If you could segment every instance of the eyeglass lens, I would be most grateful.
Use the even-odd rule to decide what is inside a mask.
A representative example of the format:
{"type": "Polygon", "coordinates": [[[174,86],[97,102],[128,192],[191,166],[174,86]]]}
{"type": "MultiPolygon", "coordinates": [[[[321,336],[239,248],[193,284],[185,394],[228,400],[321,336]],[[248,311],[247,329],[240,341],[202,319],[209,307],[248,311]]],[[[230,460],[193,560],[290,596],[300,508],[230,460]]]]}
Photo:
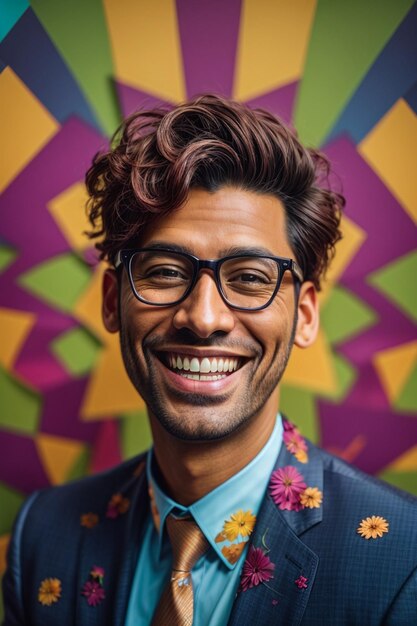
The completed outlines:
{"type": "MultiPolygon", "coordinates": [[[[192,261],[185,256],[175,253],[160,251],[137,252],[131,259],[130,268],[131,277],[135,290],[141,299],[152,304],[174,304],[182,298],[194,280],[194,267],[192,261]]],[[[279,266],[275,261],[266,258],[253,256],[242,256],[224,261],[219,267],[219,279],[223,295],[230,305],[245,308],[255,308],[265,305],[272,297],[280,276],[279,266]]]]}

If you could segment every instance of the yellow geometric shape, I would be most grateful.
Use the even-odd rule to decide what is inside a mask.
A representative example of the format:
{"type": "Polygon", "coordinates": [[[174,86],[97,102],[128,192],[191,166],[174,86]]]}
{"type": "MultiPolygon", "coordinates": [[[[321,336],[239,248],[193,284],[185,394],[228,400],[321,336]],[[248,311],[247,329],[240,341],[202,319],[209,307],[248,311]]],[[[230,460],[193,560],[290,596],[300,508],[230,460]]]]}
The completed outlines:
{"type": "Polygon", "coordinates": [[[121,355],[119,338],[118,334],[109,334],[105,347],[99,357],[89,381],[81,409],[81,416],[85,421],[117,416],[124,413],[145,409],[144,403],[127,376],[121,355]]]}
{"type": "Polygon", "coordinates": [[[11,535],[10,534],[6,534],[1,536],[0,537],[0,576],[5,572],[6,568],[6,556],[7,550],[11,535]]]}
{"type": "Polygon", "coordinates": [[[0,364],[9,370],[13,367],[15,361],[20,351],[36,320],[36,314],[29,313],[16,310],[0,308],[0,364]]]}
{"type": "Polygon", "coordinates": [[[104,263],[99,263],[95,270],[91,280],[87,288],[78,300],[74,309],[73,314],[79,322],[91,331],[98,339],[104,343],[108,340],[109,334],[104,327],[101,314],[102,288],[103,273],[108,266],[104,263]]]}
{"type": "Polygon", "coordinates": [[[402,471],[404,472],[417,470],[417,444],[404,453],[384,469],[390,471],[402,471]]]}
{"type": "Polygon", "coordinates": [[[336,253],[327,273],[325,279],[322,284],[322,289],[319,296],[321,306],[328,296],[333,286],[336,284],[346,268],[357,253],[367,236],[365,231],[343,214],[341,222],[342,239],[336,245],[336,253]]]}
{"type": "Polygon", "coordinates": [[[283,383],[290,385],[302,387],[323,394],[336,392],[338,388],[337,376],[334,370],[330,348],[323,332],[320,330],[316,340],[311,346],[306,349],[300,349],[294,346],[283,379],[283,383]]]}
{"type": "Polygon", "coordinates": [[[394,347],[374,354],[373,363],[387,396],[391,403],[395,402],[402,392],[403,388],[412,372],[417,361],[417,340],[409,343],[394,347]]]}
{"type": "Polygon", "coordinates": [[[84,232],[91,227],[87,218],[85,209],[88,197],[84,183],[79,181],[51,200],[47,205],[48,208],[68,242],[73,249],[77,251],[81,251],[91,246],[92,242],[88,239],[84,232]]]}
{"type": "Polygon", "coordinates": [[[359,145],[359,151],[381,178],[414,222],[417,223],[417,183],[416,160],[415,156],[417,143],[417,117],[405,101],[400,99],[380,121],[359,145]]]}
{"type": "Polygon", "coordinates": [[[0,175],[0,192],[4,190],[7,186],[51,138],[58,128],[57,122],[9,67],[6,67],[0,75],[0,132],[1,142],[0,175]]]}
{"type": "Polygon", "coordinates": [[[179,101],[184,99],[185,93],[181,51],[175,4],[175,0],[126,0],[122,3],[118,0],[103,0],[117,78],[123,82],[171,101],[179,101]]]}
{"type": "Polygon", "coordinates": [[[39,457],[51,484],[56,485],[64,483],[66,480],[69,472],[78,458],[85,448],[85,444],[79,441],[69,439],[42,433],[37,435],[35,442],[38,452],[39,457]]]}
{"type": "Polygon", "coordinates": [[[316,0],[295,0],[284,2],[271,2],[271,0],[245,0],[243,4],[237,57],[234,96],[238,99],[248,99],[298,79],[302,74],[316,7],[316,0]]]}

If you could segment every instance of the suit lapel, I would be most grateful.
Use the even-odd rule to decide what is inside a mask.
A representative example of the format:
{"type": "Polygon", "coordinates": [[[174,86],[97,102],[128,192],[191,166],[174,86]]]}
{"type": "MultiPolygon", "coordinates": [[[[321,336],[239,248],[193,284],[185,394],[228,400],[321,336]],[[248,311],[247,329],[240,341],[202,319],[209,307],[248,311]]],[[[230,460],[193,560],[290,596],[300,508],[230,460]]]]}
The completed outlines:
{"type": "MultiPolygon", "coordinates": [[[[268,625],[277,623],[292,626],[300,624],[307,604],[318,566],[318,556],[298,537],[322,520],[322,508],[305,508],[299,511],[280,510],[272,499],[268,489],[258,516],[254,533],[250,544],[256,548],[268,548],[267,556],[275,566],[273,574],[274,578],[267,582],[238,593],[232,610],[229,626],[239,626],[243,623],[268,625]]],[[[309,445],[309,460],[305,464],[298,462],[292,454],[288,451],[283,443],[276,464],[275,469],[289,465],[295,467],[302,475],[307,486],[317,488],[323,492],[323,469],[321,459],[315,447],[309,445]]]]}
{"type": "Polygon", "coordinates": [[[88,626],[107,626],[124,623],[130,591],[135,569],[144,523],[149,510],[149,500],[147,492],[146,473],[143,464],[140,474],[130,478],[125,485],[121,486],[120,493],[131,501],[128,512],[113,519],[106,518],[105,511],[99,524],[94,528],[85,533],[80,552],[78,576],[78,588],[80,592],[78,596],[77,615],[76,623],[88,626]],[[93,566],[103,567],[105,573],[103,582],[106,598],[96,606],[89,606],[86,598],[81,593],[82,588],[89,579],[93,566]]]}

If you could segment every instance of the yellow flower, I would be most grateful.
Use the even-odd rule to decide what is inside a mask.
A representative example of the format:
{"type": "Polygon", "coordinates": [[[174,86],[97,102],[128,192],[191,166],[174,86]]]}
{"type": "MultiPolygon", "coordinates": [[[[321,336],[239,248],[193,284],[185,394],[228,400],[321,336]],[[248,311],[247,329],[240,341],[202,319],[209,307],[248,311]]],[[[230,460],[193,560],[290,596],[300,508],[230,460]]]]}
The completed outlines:
{"type": "Polygon", "coordinates": [[[58,601],[61,596],[62,589],[60,580],[56,578],[47,578],[42,581],[38,593],[38,601],[43,605],[49,606],[58,601]]]}
{"type": "Polygon", "coordinates": [[[381,516],[372,516],[362,520],[357,530],[358,534],[360,534],[363,538],[368,539],[375,539],[378,537],[382,537],[383,533],[387,533],[389,526],[388,522],[381,516]]]}
{"type": "Polygon", "coordinates": [[[294,455],[297,460],[302,463],[307,463],[308,461],[308,453],[304,450],[300,448],[294,452],[294,455]]]}
{"type": "Polygon", "coordinates": [[[229,545],[231,546],[224,546],[221,551],[225,557],[231,564],[235,564],[241,555],[244,548],[247,542],[240,542],[240,543],[229,545]]]}
{"type": "Polygon", "coordinates": [[[303,506],[309,508],[318,508],[322,505],[323,496],[322,492],[316,487],[307,487],[300,495],[300,501],[303,506]]]}
{"type": "Polygon", "coordinates": [[[239,535],[242,537],[249,537],[253,530],[256,520],[256,516],[253,515],[251,511],[246,511],[240,510],[230,516],[230,520],[226,520],[223,527],[223,533],[229,541],[234,541],[239,535]]]}
{"type": "Polygon", "coordinates": [[[99,520],[99,516],[91,512],[88,513],[84,514],[82,514],[80,520],[81,526],[91,529],[95,527],[98,524],[99,520]]]}

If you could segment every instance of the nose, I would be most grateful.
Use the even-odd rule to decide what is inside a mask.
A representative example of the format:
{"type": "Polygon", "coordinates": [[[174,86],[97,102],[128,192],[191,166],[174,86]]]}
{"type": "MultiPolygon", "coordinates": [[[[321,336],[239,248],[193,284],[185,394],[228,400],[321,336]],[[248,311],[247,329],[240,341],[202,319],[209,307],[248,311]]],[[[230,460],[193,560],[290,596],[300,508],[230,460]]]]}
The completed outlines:
{"type": "Polygon", "coordinates": [[[191,293],[183,302],[179,304],[173,320],[174,327],[177,329],[187,328],[200,338],[207,338],[216,332],[229,333],[234,328],[235,322],[234,313],[226,304],[222,299],[219,293],[212,273],[206,270],[202,270],[195,286],[191,293]]]}

